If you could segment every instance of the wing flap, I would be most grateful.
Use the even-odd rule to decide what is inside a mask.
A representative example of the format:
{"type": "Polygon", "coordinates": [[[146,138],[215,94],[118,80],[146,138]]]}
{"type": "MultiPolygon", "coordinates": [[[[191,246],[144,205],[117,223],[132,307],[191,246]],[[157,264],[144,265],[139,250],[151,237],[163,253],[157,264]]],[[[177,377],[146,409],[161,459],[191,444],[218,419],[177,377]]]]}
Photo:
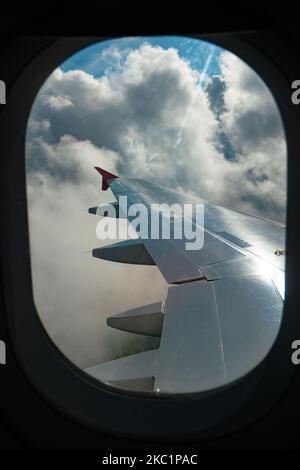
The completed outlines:
{"type": "Polygon", "coordinates": [[[154,370],[155,380],[154,390],[163,393],[184,393],[208,390],[218,386],[226,381],[226,373],[218,320],[218,314],[214,296],[213,284],[199,281],[169,288],[168,296],[165,305],[165,314],[164,323],[155,371],[154,370]]]}
{"type": "Polygon", "coordinates": [[[217,280],[208,282],[204,281],[194,282],[170,288],[165,307],[165,315],[161,341],[154,373],[155,379],[155,389],[163,393],[181,393],[202,392],[223,386],[236,380],[250,371],[266,356],[275,341],[280,325],[282,309],[282,301],[272,281],[262,276],[251,276],[217,280]]]}

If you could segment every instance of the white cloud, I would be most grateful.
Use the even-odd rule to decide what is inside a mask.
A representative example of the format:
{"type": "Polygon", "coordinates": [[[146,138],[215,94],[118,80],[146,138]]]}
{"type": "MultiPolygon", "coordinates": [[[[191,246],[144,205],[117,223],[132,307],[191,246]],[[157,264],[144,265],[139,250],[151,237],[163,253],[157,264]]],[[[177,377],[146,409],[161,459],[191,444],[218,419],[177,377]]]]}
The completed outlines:
{"type": "Polygon", "coordinates": [[[56,96],[52,95],[48,97],[46,97],[45,103],[51,108],[58,110],[72,106],[73,106],[73,103],[71,97],[67,96],[56,96]]]}
{"type": "MultiPolygon", "coordinates": [[[[50,336],[64,354],[81,367],[85,368],[100,362],[144,349],[156,343],[146,338],[117,331],[106,326],[106,318],[110,315],[136,306],[161,300],[165,294],[166,285],[156,267],[143,267],[111,263],[93,258],[89,250],[107,242],[100,242],[96,236],[96,225],[98,217],[88,214],[85,208],[113,200],[111,192],[100,193],[101,182],[98,174],[90,167],[90,179],[82,172],[83,177],[79,184],[65,180],[62,184],[55,178],[43,172],[28,176],[28,190],[30,229],[31,259],[35,301],[43,323],[50,336]]],[[[47,149],[51,158],[63,158],[73,154],[76,159],[77,151],[84,150],[86,159],[93,160],[95,149],[90,145],[67,138],[60,143],[47,149]]]]}

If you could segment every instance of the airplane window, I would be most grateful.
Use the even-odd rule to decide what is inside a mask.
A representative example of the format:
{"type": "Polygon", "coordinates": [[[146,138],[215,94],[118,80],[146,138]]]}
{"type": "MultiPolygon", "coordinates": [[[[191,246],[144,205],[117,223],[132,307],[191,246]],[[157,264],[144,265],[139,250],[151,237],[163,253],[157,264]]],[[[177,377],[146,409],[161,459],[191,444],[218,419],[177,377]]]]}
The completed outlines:
{"type": "Polygon", "coordinates": [[[271,92],[254,70],[234,54],[212,43],[191,37],[162,36],[117,38],[98,42],[78,52],[53,71],[37,95],[29,119],[26,138],[26,167],[32,277],[35,303],[41,320],[49,336],[65,356],[91,376],[117,389],[168,394],[207,392],[240,379],[262,361],[275,341],[282,318],[284,294],[287,143],[280,114],[271,92]],[[161,210],[161,204],[177,206],[161,210]]]}

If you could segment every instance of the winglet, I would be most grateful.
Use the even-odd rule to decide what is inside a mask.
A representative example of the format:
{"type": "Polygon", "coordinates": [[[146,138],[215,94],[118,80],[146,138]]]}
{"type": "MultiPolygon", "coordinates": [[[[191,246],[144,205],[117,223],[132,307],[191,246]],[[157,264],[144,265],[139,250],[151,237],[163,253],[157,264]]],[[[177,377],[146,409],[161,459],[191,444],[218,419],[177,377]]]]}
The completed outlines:
{"type": "Polygon", "coordinates": [[[103,178],[102,183],[102,190],[106,190],[105,191],[109,188],[109,183],[114,180],[120,177],[111,173],[99,167],[95,167],[96,170],[101,174],[103,178]]]}

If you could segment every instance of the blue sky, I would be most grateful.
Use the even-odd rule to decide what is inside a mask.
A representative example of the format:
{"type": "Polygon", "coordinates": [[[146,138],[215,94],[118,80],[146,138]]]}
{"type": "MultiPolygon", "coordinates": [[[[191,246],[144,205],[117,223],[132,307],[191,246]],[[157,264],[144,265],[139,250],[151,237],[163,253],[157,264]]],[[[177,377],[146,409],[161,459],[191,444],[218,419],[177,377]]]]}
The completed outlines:
{"type": "Polygon", "coordinates": [[[133,50],[138,48],[143,44],[147,43],[153,46],[159,46],[165,49],[172,47],[178,50],[179,56],[189,61],[192,68],[205,73],[210,76],[220,74],[218,58],[224,49],[205,41],[189,37],[175,36],[151,36],[149,37],[134,37],[111,39],[98,42],[82,50],[71,57],[61,65],[61,69],[65,72],[71,70],[75,70],[79,69],[98,77],[106,73],[113,72],[116,68],[124,59],[128,50],[133,50]],[[114,51],[120,52],[120,55],[114,55],[114,51]]]}

